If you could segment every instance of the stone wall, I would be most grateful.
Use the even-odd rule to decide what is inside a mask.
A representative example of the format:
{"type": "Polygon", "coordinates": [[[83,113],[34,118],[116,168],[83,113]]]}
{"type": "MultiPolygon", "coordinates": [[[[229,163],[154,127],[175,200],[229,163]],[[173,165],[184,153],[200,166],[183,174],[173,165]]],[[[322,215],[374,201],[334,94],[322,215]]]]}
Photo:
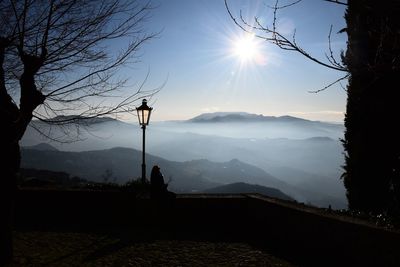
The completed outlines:
{"type": "Polygon", "coordinates": [[[128,192],[65,191],[49,190],[21,190],[18,194],[15,219],[17,227],[46,230],[105,231],[111,229],[115,231],[129,231],[134,228],[143,234],[159,235],[160,238],[217,240],[247,242],[261,249],[266,249],[276,255],[290,260],[302,266],[400,266],[400,233],[379,228],[361,222],[324,214],[315,209],[292,203],[255,195],[178,195],[174,202],[163,201],[159,202],[149,199],[138,199],[128,192]]]}

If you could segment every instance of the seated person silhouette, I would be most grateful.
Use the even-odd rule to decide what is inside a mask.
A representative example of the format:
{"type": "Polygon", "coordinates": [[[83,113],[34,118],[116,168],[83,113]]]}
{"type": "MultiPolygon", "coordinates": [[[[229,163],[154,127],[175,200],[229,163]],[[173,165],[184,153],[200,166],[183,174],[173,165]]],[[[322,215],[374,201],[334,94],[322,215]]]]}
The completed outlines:
{"type": "Polygon", "coordinates": [[[168,198],[174,193],[167,191],[168,184],[165,184],[163,175],[160,170],[160,168],[158,165],[154,165],[151,172],[151,176],[150,180],[151,186],[151,197],[154,198],[160,199],[161,198],[168,198]]]}

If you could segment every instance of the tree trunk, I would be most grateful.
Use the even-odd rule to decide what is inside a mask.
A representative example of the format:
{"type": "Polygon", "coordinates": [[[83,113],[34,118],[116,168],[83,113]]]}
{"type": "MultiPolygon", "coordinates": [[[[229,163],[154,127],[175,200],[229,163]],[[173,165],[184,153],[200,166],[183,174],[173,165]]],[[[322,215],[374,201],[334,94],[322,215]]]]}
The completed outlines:
{"type": "Polygon", "coordinates": [[[349,69],[351,76],[349,80],[347,106],[345,121],[346,128],[344,146],[346,153],[344,180],[350,209],[378,213],[399,212],[400,170],[400,160],[399,101],[398,86],[400,82],[400,43],[399,24],[400,5],[394,1],[382,2],[371,0],[349,0],[346,17],[348,37],[348,46],[345,61],[349,69]]]}
{"type": "Polygon", "coordinates": [[[12,260],[12,237],[13,215],[17,185],[17,176],[20,166],[20,155],[19,142],[23,136],[28,125],[32,118],[32,112],[36,107],[44,102],[45,98],[42,93],[37,90],[35,83],[35,74],[43,62],[43,58],[29,55],[23,55],[22,58],[24,65],[24,73],[21,75],[20,82],[21,91],[19,108],[17,107],[8,93],[5,84],[4,71],[2,67],[4,59],[5,44],[5,39],[0,39],[0,120],[3,128],[0,132],[0,143],[1,147],[0,158],[0,170],[2,174],[2,185],[0,188],[0,205],[1,210],[0,229],[0,266],[12,260]]]}
{"type": "Polygon", "coordinates": [[[14,103],[9,95],[5,86],[5,78],[3,66],[5,55],[5,49],[9,44],[9,40],[0,37],[0,119],[2,128],[0,132],[0,171],[1,175],[0,196],[0,266],[4,265],[12,260],[12,235],[13,215],[16,191],[16,181],[17,175],[20,165],[20,155],[16,125],[15,123],[18,117],[19,113],[18,107],[14,103]]]}
{"type": "MultiPolygon", "coordinates": [[[[12,260],[12,241],[14,202],[15,204],[17,174],[20,164],[20,152],[18,143],[12,141],[2,134],[1,143],[1,169],[2,177],[0,193],[0,202],[1,208],[0,221],[0,266],[4,265],[12,260]]],[[[8,125],[9,127],[5,126],[2,131],[8,132],[13,128],[8,125]]]]}

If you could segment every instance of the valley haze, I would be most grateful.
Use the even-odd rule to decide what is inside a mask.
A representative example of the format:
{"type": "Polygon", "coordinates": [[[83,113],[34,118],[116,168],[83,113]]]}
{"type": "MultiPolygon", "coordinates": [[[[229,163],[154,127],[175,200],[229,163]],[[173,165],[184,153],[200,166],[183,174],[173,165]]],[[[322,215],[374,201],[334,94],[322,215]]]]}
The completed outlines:
{"type": "MultiPolygon", "coordinates": [[[[279,117],[258,115],[242,112],[218,112],[202,114],[186,121],[174,121],[152,122],[146,129],[146,152],[151,160],[147,162],[148,175],[153,164],[159,164],[168,181],[168,176],[172,177],[171,187],[178,192],[213,190],[211,188],[240,182],[278,189],[295,200],[322,207],[346,208],[345,188],[340,178],[344,162],[343,149],[340,140],[343,136],[344,130],[343,124],[314,121],[288,116],[279,117]],[[227,171],[222,173],[223,167],[235,169],[236,174],[227,171]]],[[[79,127],[81,141],[66,143],[50,142],[30,126],[21,142],[23,147],[38,151],[60,150],[51,153],[95,151],[101,150],[105,153],[116,152],[123,153],[128,160],[119,160],[128,166],[123,167],[119,163],[118,168],[128,168],[133,178],[139,177],[141,165],[142,131],[137,123],[127,123],[110,118],[89,119],[79,127]],[[33,147],[42,143],[49,143],[52,147],[33,147]],[[122,148],[135,149],[128,152],[122,148]],[[89,131],[82,131],[83,127],[89,131]]],[[[49,126],[37,121],[32,121],[35,127],[55,138],[65,137],[65,129],[49,126]]],[[[103,164],[98,166],[97,174],[92,177],[81,177],[96,180],[101,179],[101,174],[111,167],[103,164]]],[[[118,183],[126,181],[128,173],[120,175],[116,164],[112,170],[118,183]]],[[[77,127],[67,129],[72,137],[77,135],[77,127]]],[[[59,171],[71,172],[65,163],[59,171]]],[[[26,156],[25,151],[22,155],[22,167],[26,156]]],[[[30,162],[29,168],[39,168],[30,162]]],[[[115,155],[114,162],[120,156],[115,155]]],[[[39,153],[36,157],[41,157],[39,153]]]]}

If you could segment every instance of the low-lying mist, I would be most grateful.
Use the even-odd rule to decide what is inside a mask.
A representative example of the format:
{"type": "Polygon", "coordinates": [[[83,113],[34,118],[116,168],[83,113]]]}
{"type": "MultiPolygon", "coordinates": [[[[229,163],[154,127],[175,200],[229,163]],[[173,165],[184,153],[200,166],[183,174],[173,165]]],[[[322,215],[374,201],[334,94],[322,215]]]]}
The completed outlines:
{"type": "MultiPolygon", "coordinates": [[[[305,195],[310,195],[314,193],[319,196],[333,197],[345,203],[345,192],[343,184],[340,178],[342,171],[341,167],[344,162],[343,149],[339,139],[343,137],[344,125],[303,120],[289,117],[290,119],[270,121],[221,122],[171,121],[150,123],[146,130],[146,153],[174,161],[187,161],[199,159],[205,159],[216,162],[225,162],[235,159],[256,166],[298,190],[298,192],[288,192],[281,188],[284,193],[298,194],[298,199],[305,195]]],[[[141,151],[142,145],[142,131],[138,125],[126,123],[114,120],[90,125],[89,132],[83,131],[80,136],[81,141],[64,144],[52,142],[51,145],[62,151],[84,151],[106,149],[117,147],[134,148],[141,151]]],[[[29,146],[48,141],[30,128],[22,141],[22,146],[29,146]]],[[[53,128],[52,135],[61,135],[58,129],[53,128]]]]}

